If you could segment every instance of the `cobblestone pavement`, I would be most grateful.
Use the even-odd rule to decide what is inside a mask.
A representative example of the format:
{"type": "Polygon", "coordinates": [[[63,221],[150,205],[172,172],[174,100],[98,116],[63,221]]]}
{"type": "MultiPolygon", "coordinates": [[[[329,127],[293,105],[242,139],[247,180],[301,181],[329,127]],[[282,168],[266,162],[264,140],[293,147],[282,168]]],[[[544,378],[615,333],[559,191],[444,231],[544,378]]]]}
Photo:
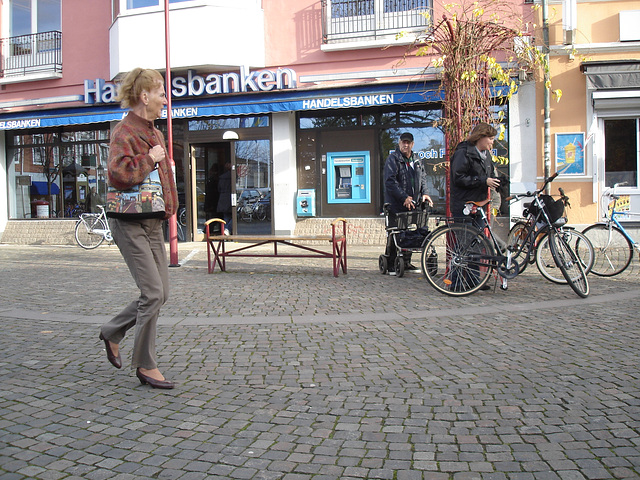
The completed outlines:
{"type": "MultiPolygon", "coordinates": [[[[129,369],[115,370],[108,363],[97,330],[137,293],[116,247],[87,251],[74,247],[34,247],[0,245],[0,323],[0,480],[15,479],[350,479],[563,480],[640,478],[640,408],[638,259],[630,271],[612,279],[590,276],[591,296],[582,300],[567,286],[550,284],[532,267],[510,283],[507,292],[498,289],[463,298],[451,298],[436,293],[420,275],[410,274],[398,279],[377,273],[378,247],[350,247],[348,275],[333,278],[329,259],[229,259],[227,273],[207,274],[204,243],[180,244],[181,267],[171,268],[172,296],[162,310],[158,335],[159,366],[165,375],[179,384],[169,392],[142,387],[129,369]]],[[[128,363],[132,336],[122,342],[123,362],[128,363]]]]}

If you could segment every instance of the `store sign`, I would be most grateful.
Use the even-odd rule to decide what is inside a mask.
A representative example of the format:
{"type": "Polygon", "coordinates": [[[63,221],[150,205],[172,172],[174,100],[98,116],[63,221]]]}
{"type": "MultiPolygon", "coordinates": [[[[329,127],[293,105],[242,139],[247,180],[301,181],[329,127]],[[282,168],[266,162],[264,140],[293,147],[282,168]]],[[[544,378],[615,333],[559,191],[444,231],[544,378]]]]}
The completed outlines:
{"type": "Polygon", "coordinates": [[[310,110],[332,108],[341,108],[385,105],[394,104],[394,94],[380,94],[378,95],[366,95],[339,97],[323,98],[304,100],[302,106],[303,110],[310,110]]]}
{"type": "MultiPolygon", "coordinates": [[[[194,70],[189,70],[186,77],[182,76],[173,77],[171,83],[171,95],[175,98],[233,93],[262,92],[277,90],[293,89],[297,87],[297,73],[291,68],[279,68],[275,71],[266,69],[253,71],[240,67],[240,73],[209,74],[205,76],[197,75],[194,70]]],[[[117,94],[115,84],[107,83],[102,79],[96,79],[95,82],[91,80],[84,80],[84,96],[86,104],[107,103],[114,102],[117,94]]]]}
{"type": "Polygon", "coordinates": [[[37,117],[32,119],[13,120],[5,121],[0,121],[0,130],[22,129],[31,128],[37,128],[41,126],[41,121],[37,117]]]}

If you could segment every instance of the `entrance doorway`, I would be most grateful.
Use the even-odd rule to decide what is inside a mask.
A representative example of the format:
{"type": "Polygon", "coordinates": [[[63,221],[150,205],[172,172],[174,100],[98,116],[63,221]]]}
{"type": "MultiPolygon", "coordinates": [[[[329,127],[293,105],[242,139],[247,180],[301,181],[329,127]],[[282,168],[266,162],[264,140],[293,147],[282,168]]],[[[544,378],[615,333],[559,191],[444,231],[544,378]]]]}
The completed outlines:
{"type": "Polygon", "coordinates": [[[229,233],[255,235],[272,233],[271,176],[270,140],[244,140],[242,141],[201,143],[191,145],[190,194],[184,222],[187,226],[187,230],[193,232],[193,241],[201,241],[204,237],[204,223],[210,218],[220,218],[226,221],[229,233]]]}
{"type": "Polygon", "coordinates": [[[272,210],[271,193],[272,167],[270,141],[265,139],[249,140],[235,141],[234,155],[232,155],[232,168],[235,173],[232,193],[237,200],[234,204],[235,217],[233,221],[234,233],[250,235],[267,234],[272,234],[272,210]]]}
{"type": "Polygon", "coordinates": [[[230,212],[230,177],[231,145],[227,142],[192,144],[191,148],[190,189],[191,193],[183,222],[193,234],[193,241],[201,241],[204,237],[204,225],[207,220],[213,218],[224,218],[224,212],[219,207],[230,212]],[[229,197],[227,208],[220,202],[220,183],[225,177],[229,177],[229,186],[227,190],[229,197]],[[222,176],[225,171],[225,165],[227,165],[227,176],[222,176]]]}

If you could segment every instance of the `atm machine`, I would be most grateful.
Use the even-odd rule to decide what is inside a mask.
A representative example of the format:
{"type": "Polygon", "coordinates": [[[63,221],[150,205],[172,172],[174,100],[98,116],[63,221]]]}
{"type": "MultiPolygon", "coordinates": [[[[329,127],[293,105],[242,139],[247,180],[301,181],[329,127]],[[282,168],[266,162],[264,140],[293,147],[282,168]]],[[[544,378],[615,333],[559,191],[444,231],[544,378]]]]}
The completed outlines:
{"type": "Polygon", "coordinates": [[[370,152],[329,152],[327,156],[327,197],[328,203],[371,203],[370,156],[370,152]]]}

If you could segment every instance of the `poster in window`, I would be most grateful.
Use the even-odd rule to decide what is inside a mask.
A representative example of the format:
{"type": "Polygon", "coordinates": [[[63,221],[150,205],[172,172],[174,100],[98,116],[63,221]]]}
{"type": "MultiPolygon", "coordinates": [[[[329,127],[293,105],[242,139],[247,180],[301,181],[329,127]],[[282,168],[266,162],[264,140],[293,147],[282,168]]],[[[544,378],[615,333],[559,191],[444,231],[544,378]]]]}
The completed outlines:
{"type": "Polygon", "coordinates": [[[556,134],[556,170],[561,172],[564,175],[585,175],[585,154],[584,150],[585,134],[582,132],[578,133],[562,133],[556,134]]]}

